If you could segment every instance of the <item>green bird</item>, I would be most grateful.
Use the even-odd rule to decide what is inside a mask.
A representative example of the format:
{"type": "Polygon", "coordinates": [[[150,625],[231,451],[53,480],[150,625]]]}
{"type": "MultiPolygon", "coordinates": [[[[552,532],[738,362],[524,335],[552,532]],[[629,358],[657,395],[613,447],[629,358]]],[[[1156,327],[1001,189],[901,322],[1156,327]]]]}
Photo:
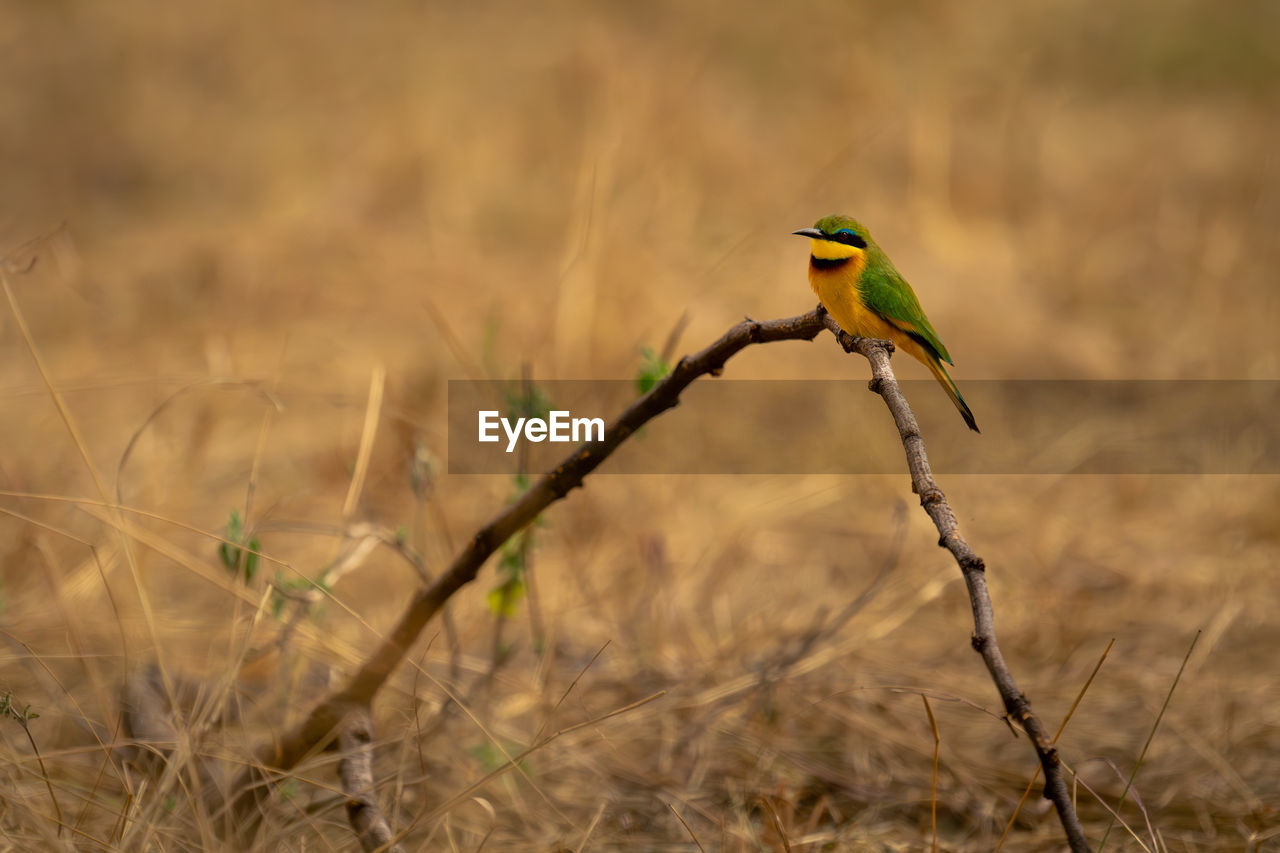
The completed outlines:
{"type": "Polygon", "coordinates": [[[792,233],[812,239],[808,281],[821,303],[843,330],[852,335],[887,340],[927,366],[946,392],[970,429],[980,432],[970,409],[943,365],[954,362],[926,316],[912,288],[860,223],[849,216],[831,215],[818,220],[812,228],[801,229],[792,233]]]}

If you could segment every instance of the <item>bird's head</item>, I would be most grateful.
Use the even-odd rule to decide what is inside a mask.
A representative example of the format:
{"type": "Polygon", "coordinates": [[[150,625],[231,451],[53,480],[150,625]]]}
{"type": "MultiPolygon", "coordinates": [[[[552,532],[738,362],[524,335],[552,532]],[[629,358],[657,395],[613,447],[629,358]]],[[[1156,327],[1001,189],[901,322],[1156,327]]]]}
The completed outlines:
{"type": "Polygon", "coordinates": [[[840,215],[831,215],[818,220],[813,227],[797,230],[792,234],[811,238],[811,256],[821,261],[837,261],[861,256],[871,242],[869,233],[860,223],[851,217],[840,215]]]}

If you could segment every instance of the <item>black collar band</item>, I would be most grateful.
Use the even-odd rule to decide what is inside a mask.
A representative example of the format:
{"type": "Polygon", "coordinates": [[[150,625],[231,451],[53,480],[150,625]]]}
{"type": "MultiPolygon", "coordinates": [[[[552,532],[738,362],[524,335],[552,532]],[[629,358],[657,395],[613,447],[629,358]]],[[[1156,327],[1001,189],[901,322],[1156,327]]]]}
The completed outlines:
{"type": "Polygon", "coordinates": [[[813,268],[821,270],[826,270],[836,268],[846,264],[852,259],[852,257],[825,259],[819,258],[811,255],[810,261],[813,268]]]}

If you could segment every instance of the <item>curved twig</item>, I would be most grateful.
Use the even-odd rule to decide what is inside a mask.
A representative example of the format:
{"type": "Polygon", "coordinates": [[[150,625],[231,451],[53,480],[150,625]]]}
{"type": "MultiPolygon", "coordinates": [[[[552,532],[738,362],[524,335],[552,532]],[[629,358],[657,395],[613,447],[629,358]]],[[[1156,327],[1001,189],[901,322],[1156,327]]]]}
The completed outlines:
{"type": "Polygon", "coordinates": [[[415,594],[402,618],[346,686],[314,709],[305,721],[260,758],[264,764],[284,771],[291,768],[328,738],[351,705],[368,705],[433,616],[456,591],[474,579],[483,563],[505,542],[549,506],[580,486],[584,477],[599,466],[624,441],[647,421],[678,404],[680,394],[696,379],[707,374],[718,375],[729,358],[750,344],[787,340],[812,340],[824,327],[817,310],[797,317],[767,322],[748,320],[737,324],[712,345],[694,355],[681,358],[671,373],[635,402],[605,430],[604,439],[581,446],[477,532],[443,574],[434,583],[415,594]]]}
{"type": "Polygon", "coordinates": [[[761,322],[748,319],[736,325],[703,351],[682,358],[666,377],[628,407],[606,430],[602,440],[582,445],[479,530],[438,579],[415,594],[401,619],[345,687],[319,704],[301,724],[259,752],[259,764],[245,770],[233,788],[241,792],[230,806],[243,834],[252,835],[260,820],[272,770],[288,771],[308,756],[334,746],[334,734],[352,710],[368,706],[436,612],[460,588],[475,579],[481,566],[504,542],[528,524],[553,503],[563,498],[643,424],[676,405],[683,390],[702,375],[719,375],[726,361],[748,345],[784,340],[813,340],[823,329],[822,315],[817,310],[789,319],[761,322]]]}
{"type": "Polygon", "coordinates": [[[974,617],[973,647],[982,657],[1003,701],[1008,716],[1028,734],[1045,774],[1045,796],[1055,805],[1073,853],[1091,850],[1076,812],[1053,741],[1043,723],[1032,713],[1029,702],[1019,689],[1004,659],[996,639],[993,610],[985,578],[985,565],[960,534],[956,517],[934,479],[916,419],[890,368],[891,343],[867,338],[854,338],[843,331],[827,314],[823,320],[847,352],[858,352],[870,361],[873,377],[868,387],[883,398],[893,417],[905,450],[913,488],[939,533],[939,544],[951,553],[964,577],[974,617]]]}

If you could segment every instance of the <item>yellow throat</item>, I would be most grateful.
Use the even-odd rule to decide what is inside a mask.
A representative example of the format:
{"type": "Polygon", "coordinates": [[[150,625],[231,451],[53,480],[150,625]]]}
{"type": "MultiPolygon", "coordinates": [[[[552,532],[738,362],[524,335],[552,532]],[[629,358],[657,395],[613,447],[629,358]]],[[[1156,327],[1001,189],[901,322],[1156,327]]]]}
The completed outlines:
{"type": "Polygon", "coordinates": [[[864,254],[863,250],[854,246],[829,240],[819,239],[811,239],[811,255],[820,260],[836,260],[859,257],[864,254]]]}

